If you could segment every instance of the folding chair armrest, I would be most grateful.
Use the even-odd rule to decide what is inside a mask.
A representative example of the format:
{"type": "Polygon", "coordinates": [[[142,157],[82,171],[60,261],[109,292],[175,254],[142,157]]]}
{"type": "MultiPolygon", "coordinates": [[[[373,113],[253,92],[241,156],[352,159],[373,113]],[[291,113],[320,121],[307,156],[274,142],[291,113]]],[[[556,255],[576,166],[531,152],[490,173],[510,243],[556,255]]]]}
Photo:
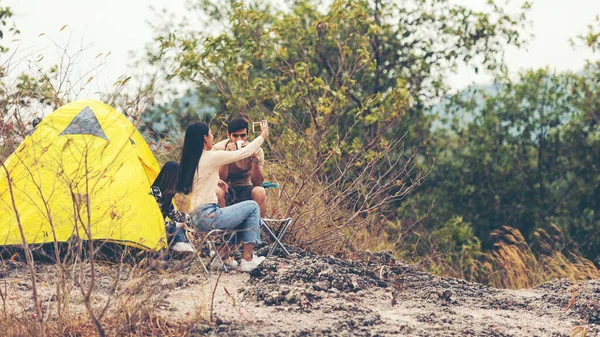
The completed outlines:
{"type": "Polygon", "coordinates": [[[261,186],[266,189],[269,188],[278,188],[279,186],[279,184],[277,183],[266,181],[262,183],[261,186]]]}

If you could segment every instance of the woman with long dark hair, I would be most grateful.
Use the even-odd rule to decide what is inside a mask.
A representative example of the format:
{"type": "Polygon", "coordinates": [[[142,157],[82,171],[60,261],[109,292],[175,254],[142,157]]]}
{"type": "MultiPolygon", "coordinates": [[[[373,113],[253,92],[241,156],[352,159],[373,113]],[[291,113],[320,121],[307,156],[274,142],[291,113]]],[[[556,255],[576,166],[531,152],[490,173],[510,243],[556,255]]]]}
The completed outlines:
{"type": "Polygon", "coordinates": [[[182,228],[182,224],[186,224],[190,222],[190,217],[184,213],[177,211],[173,205],[172,200],[176,192],[176,187],[178,179],[179,163],[172,161],[168,161],[163,166],[160,172],[151,187],[151,193],[154,197],[160,209],[164,219],[168,236],[169,247],[174,251],[179,252],[194,252],[193,248],[187,239],[182,228]]]}
{"type": "Polygon", "coordinates": [[[261,123],[261,135],[241,149],[236,151],[210,151],[212,147],[214,138],[207,124],[198,122],[189,125],[186,130],[180,164],[177,191],[190,195],[190,200],[192,224],[200,230],[221,229],[236,230],[229,244],[225,244],[219,253],[222,258],[226,257],[232,248],[242,244],[243,248],[240,270],[250,272],[266,259],[253,254],[253,247],[260,242],[260,212],[258,204],[251,200],[245,201],[220,209],[215,191],[220,183],[218,170],[220,166],[229,164],[249,157],[258,150],[268,135],[268,124],[264,119],[261,123]]]}

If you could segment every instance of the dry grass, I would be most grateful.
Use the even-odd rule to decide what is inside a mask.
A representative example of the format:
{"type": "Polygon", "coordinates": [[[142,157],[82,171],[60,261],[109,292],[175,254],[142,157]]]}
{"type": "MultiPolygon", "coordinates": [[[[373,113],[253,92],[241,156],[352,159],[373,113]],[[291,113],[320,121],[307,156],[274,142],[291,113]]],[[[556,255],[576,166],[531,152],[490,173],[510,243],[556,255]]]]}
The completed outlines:
{"type": "MultiPolygon", "coordinates": [[[[189,336],[198,324],[199,320],[189,319],[187,321],[179,320],[174,320],[154,314],[150,311],[144,311],[139,317],[135,317],[135,323],[131,323],[131,319],[124,317],[119,312],[106,316],[103,321],[107,336],[189,336]]],[[[45,331],[44,336],[52,337],[73,336],[93,336],[98,334],[94,325],[88,317],[84,315],[76,315],[68,316],[64,316],[56,319],[50,320],[45,323],[45,331]]],[[[34,318],[29,315],[21,314],[14,314],[3,312],[0,316],[0,328],[2,335],[7,337],[34,336],[43,336],[34,318]]]]}
{"type": "Polygon", "coordinates": [[[530,288],[552,279],[564,278],[574,281],[594,279],[600,279],[600,270],[589,260],[571,251],[565,250],[560,250],[553,240],[563,239],[557,226],[551,225],[548,231],[540,229],[535,232],[533,244],[529,244],[517,229],[510,227],[505,227],[501,230],[493,233],[497,240],[492,250],[484,252],[479,252],[469,259],[461,259],[451,260],[440,258],[441,254],[432,254],[428,260],[430,264],[430,269],[442,275],[466,278],[469,281],[478,282],[500,288],[509,288],[513,289],[530,288]],[[552,236],[548,234],[549,230],[557,234],[552,236]]]}
{"type": "Polygon", "coordinates": [[[365,231],[378,231],[389,212],[389,205],[403,197],[419,185],[429,172],[416,168],[415,162],[419,148],[409,151],[405,149],[402,138],[392,143],[381,143],[373,149],[369,159],[365,159],[365,154],[353,154],[343,155],[333,150],[318,156],[308,140],[299,132],[288,130],[269,146],[269,156],[265,165],[267,179],[279,183],[279,188],[269,192],[269,216],[280,218],[291,217],[295,220],[286,237],[289,243],[319,252],[348,254],[368,246],[355,238],[365,231]]]}
{"type": "MultiPolygon", "coordinates": [[[[174,321],[161,307],[177,280],[174,276],[182,274],[186,270],[191,276],[202,272],[192,264],[196,263],[193,256],[183,260],[174,261],[166,269],[162,259],[146,259],[138,263],[97,263],[95,267],[97,271],[96,284],[92,290],[89,305],[97,320],[90,318],[86,297],[75,287],[65,296],[59,297],[56,289],[69,287],[63,283],[76,284],[78,279],[77,275],[67,274],[66,280],[54,278],[58,265],[51,264],[36,264],[36,275],[39,282],[35,285],[42,298],[38,304],[42,319],[33,308],[35,303],[28,293],[33,286],[26,279],[28,272],[22,261],[11,261],[11,267],[2,270],[3,277],[1,281],[3,307],[0,311],[0,330],[3,336],[92,336],[187,336],[199,326],[212,325],[205,303],[196,308],[189,308],[191,313],[174,321]]],[[[80,261],[86,271],[86,283],[89,283],[91,264],[87,261],[80,261]]],[[[204,284],[198,284],[198,294],[205,293],[204,284]]],[[[70,266],[72,270],[78,270],[76,263],[70,266]]]]}
{"type": "MultiPolygon", "coordinates": [[[[495,245],[494,250],[488,253],[484,253],[481,262],[477,261],[477,280],[501,288],[511,288],[515,289],[532,287],[549,280],[557,278],[566,278],[573,281],[596,279],[600,278],[600,272],[590,260],[572,252],[553,249],[540,254],[534,253],[531,247],[517,229],[506,227],[495,235],[501,236],[502,240],[495,245]]],[[[537,229],[536,238],[540,239],[548,236],[546,231],[537,229]]],[[[542,245],[549,246],[548,242],[537,242],[542,245]]],[[[559,230],[554,226],[553,230],[559,230]]]]}

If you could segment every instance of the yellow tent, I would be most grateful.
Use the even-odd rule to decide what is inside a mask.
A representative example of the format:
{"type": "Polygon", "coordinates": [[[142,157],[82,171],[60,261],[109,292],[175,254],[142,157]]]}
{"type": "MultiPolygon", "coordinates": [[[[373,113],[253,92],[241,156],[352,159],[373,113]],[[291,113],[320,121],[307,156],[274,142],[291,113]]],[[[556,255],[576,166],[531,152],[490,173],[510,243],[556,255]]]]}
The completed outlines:
{"type": "Polygon", "coordinates": [[[68,241],[72,237],[117,242],[141,248],[156,250],[166,247],[166,240],[164,224],[159,208],[149,192],[150,186],[159,171],[159,167],[149,147],[131,122],[123,115],[107,105],[94,100],[81,100],[65,105],[47,116],[0,167],[0,245],[22,245],[22,233],[27,243],[32,244],[68,241]]]}

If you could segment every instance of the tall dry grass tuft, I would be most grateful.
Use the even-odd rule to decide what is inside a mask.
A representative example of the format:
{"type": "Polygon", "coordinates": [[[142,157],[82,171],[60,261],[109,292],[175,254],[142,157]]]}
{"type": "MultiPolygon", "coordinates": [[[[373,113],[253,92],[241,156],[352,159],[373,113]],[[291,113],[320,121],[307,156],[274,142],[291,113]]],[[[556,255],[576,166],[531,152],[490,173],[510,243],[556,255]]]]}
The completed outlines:
{"type": "Polygon", "coordinates": [[[437,274],[463,278],[469,281],[478,282],[500,288],[510,288],[514,289],[529,288],[552,279],[565,278],[575,281],[594,279],[600,278],[600,271],[592,262],[573,251],[565,248],[564,237],[557,226],[551,224],[547,230],[539,229],[535,231],[533,242],[528,243],[517,228],[506,227],[491,234],[498,240],[490,251],[480,251],[477,245],[464,245],[460,252],[449,254],[433,250],[425,259],[431,271],[437,274]]]}
{"type": "Polygon", "coordinates": [[[536,229],[529,243],[518,229],[506,226],[492,233],[496,242],[490,250],[483,250],[479,242],[470,229],[470,225],[457,217],[448,222],[442,228],[430,232],[418,224],[397,222],[389,222],[396,236],[375,236],[371,241],[370,249],[386,249],[395,251],[396,257],[413,264],[422,264],[431,272],[438,275],[455,277],[500,288],[522,289],[535,286],[552,279],[566,278],[573,281],[600,279],[600,271],[594,263],[577,253],[576,244],[569,241],[558,226],[551,224],[544,229],[536,229]]]}
{"type": "MultiPolygon", "coordinates": [[[[481,261],[477,261],[477,273],[476,280],[501,288],[511,288],[515,289],[532,287],[549,280],[559,278],[565,278],[575,281],[594,279],[600,278],[600,270],[589,260],[571,251],[561,250],[552,243],[550,238],[557,237],[549,235],[548,231],[541,229],[536,230],[534,237],[534,244],[546,248],[538,253],[532,250],[532,245],[528,244],[518,229],[508,227],[492,233],[499,240],[492,251],[483,253],[481,261]]],[[[552,224],[549,230],[560,233],[560,229],[552,224]]]]}

